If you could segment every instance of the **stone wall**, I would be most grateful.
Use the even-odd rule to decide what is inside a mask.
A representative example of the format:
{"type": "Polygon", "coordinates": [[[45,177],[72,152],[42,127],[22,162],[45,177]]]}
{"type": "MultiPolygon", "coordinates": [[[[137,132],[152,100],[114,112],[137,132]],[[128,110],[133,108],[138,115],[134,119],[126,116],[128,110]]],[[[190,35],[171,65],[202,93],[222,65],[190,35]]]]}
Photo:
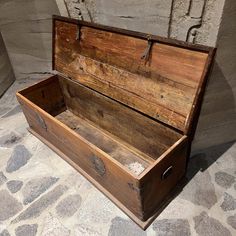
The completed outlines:
{"type": "Polygon", "coordinates": [[[121,1],[117,0],[113,1],[105,0],[57,0],[58,5],[62,14],[71,17],[117,27],[125,28],[177,39],[185,41],[218,47],[218,51],[206,93],[193,145],[193,151],[197,152],[205,148],[234,140],[236,139],[236,107],[235,103],[236,95],[236,85],[235,81],[236,73],[236,52],[235,48],[236,26],[236,4],[234,0],[169,0],[163,1],[159,0],[153,1],[143,1],[137,0],[121,1]],[[67,7],[68,11],[64,11],[67,7]]]}

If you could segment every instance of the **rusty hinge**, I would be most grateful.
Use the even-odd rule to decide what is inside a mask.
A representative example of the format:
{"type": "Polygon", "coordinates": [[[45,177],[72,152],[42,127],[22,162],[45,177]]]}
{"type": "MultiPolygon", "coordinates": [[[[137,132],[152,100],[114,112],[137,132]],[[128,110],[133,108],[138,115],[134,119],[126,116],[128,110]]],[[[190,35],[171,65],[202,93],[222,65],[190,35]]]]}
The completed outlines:
{"type": "Polygon", "coordinates": [[[150,35],[148,35],[147,38],[148,44],[144,52],[141,56],[141,59],[144,60],[145,60],[145,64],[149,61],[152,47],[153,43],[153,42],[150,35]]]}
{"type": "Polygon", "coordinates": [[[81,36],[81,25],[78,24],[77,26],[76,39],[77,40],[79,41],[81,36]]]}

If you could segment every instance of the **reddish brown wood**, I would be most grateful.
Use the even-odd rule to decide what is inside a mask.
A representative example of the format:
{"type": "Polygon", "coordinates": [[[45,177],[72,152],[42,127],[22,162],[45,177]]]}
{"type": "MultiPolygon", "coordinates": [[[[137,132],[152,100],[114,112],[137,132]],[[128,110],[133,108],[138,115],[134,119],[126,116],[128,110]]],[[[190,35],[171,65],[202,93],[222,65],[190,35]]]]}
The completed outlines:
{"type": "Polygon", "coordinates": [[[61,90],[59,84],[58,77],[56,76],[52,76],[51,78],[41,81],[39,87],[39,84],[36,84],[25,89],[20,93],[27,98],[30,98],[30,101],[40,107],[47,112],[53,115],[56,115],[60,113],[66,109],[65,103],[64,102],[64,98],[61,92],[61,90]],[[50,90],[48,89],[50,86],[50,90]]]}
{"type": "Polygon", "coordinates": [[[47,140],[31,129],[29,127],[29,132],[31,133],[44,143],[62,158],[66,161],[79,172],[89,181],[99,190],[106,196],[118,207],[132,220],[141,228],[145,231],[148,227],[156,218],[162,211],[173,199],[182,189],[182,182],[184,181],[180,181],[178,185],[174,187],[170,193],[164,198],[162,203],[160,203],[156,209],[155,213],[149,218],[145,221],[140,220],[139,218],[128,209],[126,205],[122,204],[117,198],[95,180],[81,168],[72,161],[69,156],[67,156],[56,147],[53,145],[47,140]]]}
{"type": "Polygon", "coordinates": [[[171,129],[160,124],[121,104],[106,97],[79,84],[67,79],[60,78],[60,83],[67,107],[75,114],[90,121],[101,129],[105,130],[117,137],[121,140],[125,142],[139,150],[143,153],[149,155],[151,158],[156,159],[182,136],[171,129]]]}
{"type": "MultiPolygon", "coordinates": [[[[99,29],[110,32],[119,33],[123,34],[124,35],[132,36],[138,38],[147,40],[148,39],[152,39],[152,40],[177,47],[181,47],[189,49],[208,53],[212,48],[207,46],[183,41],[178,40],[159,36],[140,32],[114,27],[103,25],[96,23],[92,22],[88,22],[71,18],[61,16],[57,15],[53,15],[53,20],[58,20],[64,22],[82,25],[83,26],[87,26],[92,28],[99,29]]],[[[55,35],[54,33],[53,36],[55,35]]]]}
{"type": "MultiPolygon", "coordinates": [[[[151,196],[156,193],[156,199],[153,200],[155,208],[157,204],[161,204],[163,200],[176,184],[176,181],[181,178],[184,168],[184,158],[178,161],[178,155],[174,152],[169,150],[175,149],[178,154],[178,146],[182,144],[186,137],[182,138],[178,133],[170,133],[170,138],[175,134],[177,142],[171,142],[165,152],[155,161],[147,154],[143,153],[142,149],[138,150],[115,136],[106,126],[106,132],[97,128],[99,126],[94,119],[91,124],[79,117],[76,118],[76,114],[82,117],[86,116],[83,112],[92,113],[89,110],[79,109],[79,106],[73,108],[75,112],[73,116],[62,116],[63,112],[55,117],[43,110],[45,104],[43,103],[44,97],[42,90],[53,91],[59,91],[62,93],[57,97],[65,97],[65,102],[62,104],[70,104],[69,99],[73,100],[81,94],[81,97],[86,100],[83,96],[93,91],[82,86],[83,90],[79,87],[74,86],[75,82],[64,79],[62,88],[67,87],[71,89],[67,83],[72,83],[74,92],[79,91],[78,95],[70,91],[70,97],[66,97],[68,92],[60,88],[59,79],[55,76],[30,87],[18,93],[17,96],[31,129],[45,139],[52,145],[65,154],[75,165],[82,169],[118,199],[118,201],[124,205],[141,220],[145,221],[152,216],[153,210],[149,209],[145,210],[144,200],[148,195],[146,197],[146,187],[143,186],[144,178],[150,175],[149,181],[157,180],[157,187],[160,191],[153,193],[152,187],[150,190],[151,196]],[[175,168],[176,172],[172,175],[168,177],[168,185],[164,181],[160,181],[160,177],[169,166],[170,162],[175,168]],[[134,173],[128,166],[131,163],[139,163],[144,166],[144,171],[139,174],[134,173]],[[31,101],[32,98],[33,102],[37,96],[36,104],[31,101]],[[75,128],[82,129],[76,132],[75,128]],[[158,164],[159,168],[155,167],[158,164]]],[[[116,102],[110,100],[110,105],[108,98],[104,97],[104,101],[100,100],[102,104],[113,109],[121,109],[117,114],[118,116],[123,114],[132,116],[131,120],[134,124],[141,119],[145,122],[154,122],[136,112],[124,107],[116,102]]],[[[123,122],[113,124],[113,126],[118,126],[121,131],[129,133],[129,129],[136,128],[130,124],[130,128],[126,124],[129,120],[123,120],[123,122]]],[[[153,128],[157,125],[156,129],[160,132],[166,131],[166,136],[168,133],[166,127],[162,127],[155,121],[153,128]]],[[[51,101],[58,102],[53,97],[55,93],[49,93],[47,99],[51,101]]],[[[92,92],[89,96],[93,101],[93,97],[99,99],[100,94],[93,94],[92,92]]],[[[50,110],[52,114],[56,114],[55,110],[50,110]]],[[[88,108],[88,104],[84,103],[84,106],[88,108]]],[[[51,107],[55,107],[50,101],[51,107]]],[[[107,107],[104,111],[108,112],[107,107]]]]}
{"type": "Polygon", "coordinates": [[[195,102],[199,92],[199,82],[201,85],[201,78],[205,79],[204,66],[208,64],[207,60],[212,59],[208,54],[212,49],[207,47],[198,47],[187,44],[181,43],[171,45],[171,41],[163,40],[150,36],[153,42],[150,59],[148,63],[145,64],[141,57],[147,46],[147,41],[133,32],[125,31],[124,35],[122,30],[112,28],[111,32],[108,27],[102,27],[85,23],[80,21],[67,21],[55,18],[55,38],[54,43],[55,51],[54,60],[55,69],[88,86],[100,92],[163,122],[185,133],[190,133],[190,125],[192,118],[195,102]],[[77,40],[78,23],[80,26],[80,40],[77,40]]]}
{"type": "Polygon", "coordinates": [[[198,86],[197,92],[194,99],[190,115],[189,116],[188,123],[186,127],[189,127],[188,130],[186,128],[186,132],[192,141],[192,139],[193,139],[197,124],[201,108],[201,106],[203,99],[207,83],[207,79],[209,76],[211,72],[216,51],[216,48],[211,48],[208,55],[206,64],[205,65],[204,70],[202,74],[201,79],[198,86]]]}
{"type": "Polygon", "coordinates": [[[63,65],[63,69],[59,69],[64,71],[68,76],[85,85],[122,102],[134,108],[138,107],[147,110],[147,114],[157,118],[159,120],[165,122],[168,118],[168,124],[177,127],[181,127],[184,123],[189,110],[192,106],[190,96],[193,100],[193,89],[189,88],[183,93],[180,87],[176,84],[174,91],[172,85],[160,80],[158,84],[153,78],[146,78],[110,66],[106,64],[98,62],[87,57],[78,56],[78,60],[75,60],[74,63],[70,63],[69,66],[63,65]],[[145,84],[145,86],[140,86],[141,84],[145,84]],[[176,112],[172,112],[175,108],[176,112]]]}
{"type": "Polygon", "coordinates": [[[139,217],[142,217],[140,197],[137,192],[128,185],[128,182],[134,186],[137,186],[137,180],[120,164],[98,148],[90,143],[81,136],[37,106],[29,100],[20,94],[17,94],[18,99],[22,106],[23,111],[26,117],[31,129],[50,142],[54,146],[56,147],[66,155],[70,157],[70,160],[81,168],[111,193],[116,196],[116,198],[130,209],[130,211],[139,217]],[[105,167],[105,174],[101,175],[94,162],[94,157],[101,161],[105,167]],[[39,115],[44,122],[45,122],[47,129],[44,129],[38,121],[39,115]]]}
{"type": "Polygon", "coordinates": [[[186,160],[187,156],[188,146],[187,142],[188,142],[187,136],[183,136],[182,138],[171,147],[170,147],[166,153],[154,162],[150,168],[145,171],[139,176],[140,180],[140,189],[143,189],[141,194],[142,198],[142,205],[144,214],[143,216],[143,220],[147,220],[156,210],[160,204],[163,200],[171,191],[178,183],[185,173],[186,167],[186,160]],[[166,179],[162,179],[162,174],[170,167],[172,168],[171,173],[166,179]]]}
{"type": "Polygon", "coordinates": [[[135,174],[139,172],[134,172],[134,169],[130,168],[129,165],[135,162],[139,163],[145,170],[149,165],[149,164],[154,162],[154,160],[147,156],[149,158],[145,158],[134,149],[129,148],[121,142],[101,130],[91,123],[67,110],[56,116],[57,119],[69,127],[81,136],[100,149],[122,164],[129,170],[135,174]]]}

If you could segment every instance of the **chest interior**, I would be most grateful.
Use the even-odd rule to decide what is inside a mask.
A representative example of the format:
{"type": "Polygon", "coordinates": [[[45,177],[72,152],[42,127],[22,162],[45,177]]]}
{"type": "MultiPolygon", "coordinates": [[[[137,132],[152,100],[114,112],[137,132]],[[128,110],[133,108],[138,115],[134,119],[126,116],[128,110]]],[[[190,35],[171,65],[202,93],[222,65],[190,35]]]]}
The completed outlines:
{"type": "Polygon", "coordinates": [[[121,31],[108,27],[91,25],[84,22],[69,22],[54,18],[53,25],[53,68],[61,74],[52,78],[37,86],[21,92],[24,96],[81,136],[88,142],[117,161],[133,174],[139,175],[150,166],[164,153],[183,137],[191,131],[191,123],[194,117],[194,111],[206,74],[209,58],[209,50],[193,48],[179,44],[167,42],[161,38],[128,31],[121,31]]]}
{"type": "Polygon", "coordinates": [[[55,76],[35,86],[28,88],[20,93],[29,100],[64,124],[82,137],[88,142],[117,161],[133,174],[137,176],[150,166],[166,151],[183,136],[179,133],[169,127],[164,126],[158,122],[145,115],[95,91],[70,79],[59,76],[55,76]]]}

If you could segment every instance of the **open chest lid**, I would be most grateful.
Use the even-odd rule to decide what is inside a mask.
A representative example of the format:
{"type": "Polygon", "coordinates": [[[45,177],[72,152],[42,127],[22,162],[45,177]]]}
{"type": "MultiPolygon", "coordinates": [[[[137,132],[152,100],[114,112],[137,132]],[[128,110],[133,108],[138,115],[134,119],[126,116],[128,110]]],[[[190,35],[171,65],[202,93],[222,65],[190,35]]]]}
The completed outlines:
{"type": "Polygon", "coordinates": [[[53,16],[53,69],[84,85],[147,115],[163,123],[176,129],[185,134],[190,134],[192,129],[203,94],[207,76],[214,56],[215,49],[210,47],[195,45],[183,42],[137,32],[120,29],[57,16],[53,16]]]}

